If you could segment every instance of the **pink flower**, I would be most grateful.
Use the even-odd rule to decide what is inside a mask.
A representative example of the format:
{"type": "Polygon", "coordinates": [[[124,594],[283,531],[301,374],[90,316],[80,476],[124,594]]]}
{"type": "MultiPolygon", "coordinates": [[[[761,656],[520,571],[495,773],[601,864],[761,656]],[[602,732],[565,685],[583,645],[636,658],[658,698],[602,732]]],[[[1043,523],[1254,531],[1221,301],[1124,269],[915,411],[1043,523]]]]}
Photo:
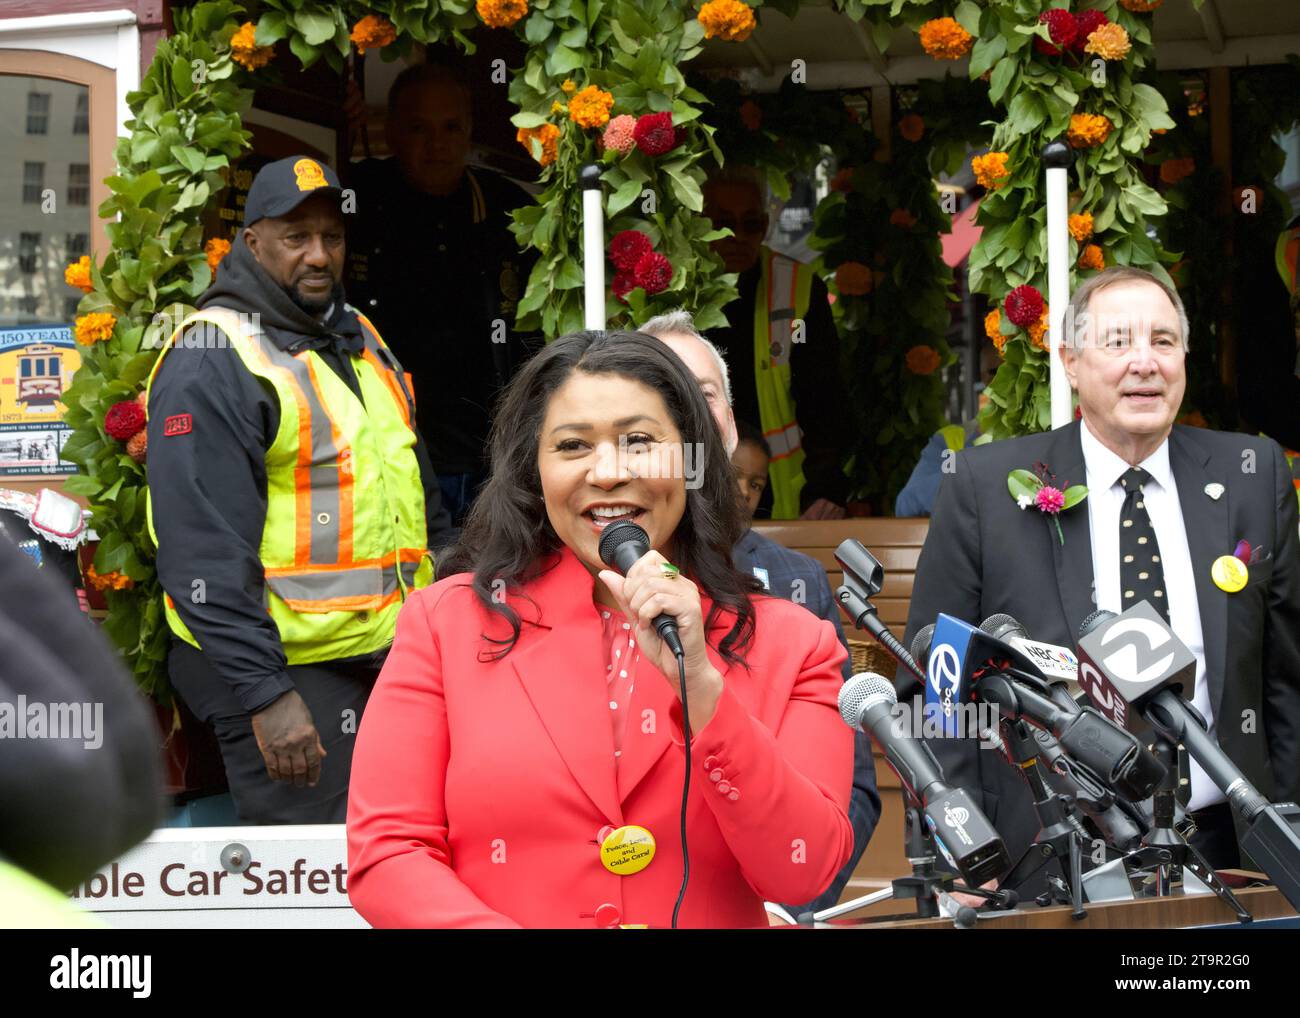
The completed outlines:
{"type": "Polygon", "coordinates": [[[622,155],[629,153],[635,146],[634,130],[636,125],[636,118],[630,115],[624,114],[615,117],[610,120],[603,133],[602,140],[604,147],[615,151],[622,155]]]}
{"type": "Polygon", "coordinates": [[[1063,492],[1056,487],[1045,485],[1037,493],[1035,501],[1037,508],[1043,512],[1055,515],[1061,511],[1065,501],[1063,492]]]}

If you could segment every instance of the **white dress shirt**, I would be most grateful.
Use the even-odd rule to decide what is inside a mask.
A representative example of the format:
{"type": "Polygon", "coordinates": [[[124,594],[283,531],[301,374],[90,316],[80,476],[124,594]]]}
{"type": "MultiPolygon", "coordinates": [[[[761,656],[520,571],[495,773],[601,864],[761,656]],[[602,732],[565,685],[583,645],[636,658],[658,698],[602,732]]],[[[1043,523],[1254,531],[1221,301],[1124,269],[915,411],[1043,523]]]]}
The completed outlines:
{"type": "MultiPolygon", "coordinates": [[[[1169,460],[1168,438],[1139,466],[1152,476],[1144,487],[1143,502],[1156,535],[1164,577],[1164,592],[1172,630],[1197,658],[1193,705],[1207,721],[1211,738],[1216,734],[1206,674],[1205,647],[1193,569],[1178,491],[1169,460]]],[[[1119,613],[1132,606],[1123,603],[1121,593],[1119,537],[1120,517],[1126,494],[1119,480],[1131,466],[1095,438],[1085,420],[1080,429],[1089,492],[1085,501],[1089,514],[1096,607],[1119,613]]],[[[1189,810],[1197,810],[1226,799],[1197,763],[1189,758],[1191,774],[1189,810]]]]}

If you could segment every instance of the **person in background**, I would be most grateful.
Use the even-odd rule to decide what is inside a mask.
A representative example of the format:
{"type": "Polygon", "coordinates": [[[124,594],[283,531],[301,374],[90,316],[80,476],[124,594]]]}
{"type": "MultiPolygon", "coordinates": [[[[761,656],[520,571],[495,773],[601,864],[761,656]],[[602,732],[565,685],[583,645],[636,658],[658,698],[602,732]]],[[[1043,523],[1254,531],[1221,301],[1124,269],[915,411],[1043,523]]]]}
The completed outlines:
{"type": "Polygon", "coordinates": [[[898,517],[930,516],[937,496],[946,463],[951,463],[953,454],[974,443],[979,434],[978,420],[971,420],[964,425],[946,425],[933,434],[922,451],[921,455],[908,480],[895,499],[894,515],[898,517]]]}
{"type": "Polygon", "coordinates": [[[354,305],[374,321],[412,377],[415,400],[445,506],[458,526],[484,477],[489,417],[496,395],[539,342],[514,330],[515,312],[531,271],[531,258],[521,254],[509,227],[512,211],[534,201],[526,191],[505,177],[484,169],[467,167],[473,125],[471,89],[456,70],[446,64],[420,64],[402,70],[389,89],[384,130],[392,157],[350,163],[346,175],[356,192],[356,214],[349,216],[348,294],[354,305]]]}
{"type": "Polygon", "coordinates": [[[354,734],[394,633],[400,603],[433,578],[430,548],[440,546],[451,527],[418,430],[404,372],[371,323],[345,302],[341,283],[345,246],[341,188],[332,170],[308,157],[292,157],[263,166],[248,192],[243,227],[192,315],[166,340],[148,381],[148,519],[172,642],[168,665],[172,684],[195,714],[215,729],[237,813],[247,824],[343,823],[354,734]]]}
{"type": "MultiPolygon", "coordinates": [[[[738,571],[756,577],[766,593],[798,603],[834,627],[837,638],[847,653],[849,649],[841,626],[840,613],[823,568],[814,559],[770,540],[748,527],[768,476],[769,451],[760,431],[746,422],[736,420],[731,406],[732,396],[727,364],[715,346],[695,331],[690,312],[679,310],[647,320],[640,331],[657,338],[676,354],[698,382],[732,460],[747,528],[733,548],[732,559],[738,571]]],[[[853,787],[849,813],[854,832],[854,852],[829,887],[812,901],[799,905],[782,904],[792,917],[834,906],[862,856],[879,819],[881,806],[876,784],[870,739],[860,731],[855,734],[853,787]]],[[[851,660],[847,656],[841,670],[845,680],[851,676],[851,660]]]]}
{"type": "Polygon", "coordinates": [[[764,181],[752,167],[729,167],[711,176],[704,186],[704,214],[719,228],[729,228],[733,234],[712,243],[727,271],[737,273],[739,297],[722,310],[730,325],[710,331],[710,336],[731,367],[736,416],[758,422],[774,454],[769,468],[770,482],[763,504],[773,518],[836,519],[845,517],[849,483],[843,469],[845,450],[839,427],[847,409],[838,335],[831,312],[826,286],[809,268],[764,246],[769,221],[764,181]]]}

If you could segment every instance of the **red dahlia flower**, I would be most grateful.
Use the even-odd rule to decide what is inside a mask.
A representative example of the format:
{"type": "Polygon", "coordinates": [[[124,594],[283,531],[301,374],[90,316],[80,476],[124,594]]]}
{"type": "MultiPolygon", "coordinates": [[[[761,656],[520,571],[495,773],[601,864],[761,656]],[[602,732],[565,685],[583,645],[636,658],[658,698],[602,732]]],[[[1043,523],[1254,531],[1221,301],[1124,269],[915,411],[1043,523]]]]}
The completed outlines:
{"type": "Polygon", "coordinates": [[[669,259],[662,254],[652,251],[642,256],[637,263],[633,272],[635,284],[642,287],[648,295],[659,293],[667,288],[672,278],[673,267],[669,259]]]}
{"type": "Polygon", "coordinates": [[[1076,33],[1074,40],[1070,45],[1070,49],[1080,55],[1084,54],[1089,35],[1098,28],[1109,23],[1109,19],[1100,11],[1089,9],[1075,15],[1076,33]]]}
{"type": "Polygon", "coordinates": [[[1022,328],[1027,328],[1039,320],[1043,312],[1044,304],[1042,295],[1035,287],[1026,284],[1014,288],[1005,298],[1004,309],[1009,319],[1016,325],[1022,328]]]}
{"type": "Polygon", "coordinates": [[[671,150],[678,142],[678,135],[672,124],[672,115],[668,111],[642,115],[637,121],[633,134],[635,142],[640,150],[650,156],[657,157],[671,150]]]}
{"type": "Polygon", "coordinates": [[[104,419],[105,432],[112,438],[118,441],[128,441],[147,424],[145,410],[134,400],[116,402],[108,411],[104,419]]]}
{"type": "Polygon", "coordinates": [[[1048,25],[1052,44],[1035,36],[1034,43],[1035,47],[1039,52],[1054,56],[1062,54],[1062,48],[1071,46],[1075,41],[1078,34],[1078,26],[1074,15],[1065,9],[1055,8],[1040,14],[1039,21],[1048,25]]]}
{"type": "Polygon", "coordinates": [[[628,229],[620,232],[611,239],[609,246],[609,258],[616,268],[624,272],[631,272],[641,258],[652,250],[652,243],[645,234],[635,229],[628,229]]]}

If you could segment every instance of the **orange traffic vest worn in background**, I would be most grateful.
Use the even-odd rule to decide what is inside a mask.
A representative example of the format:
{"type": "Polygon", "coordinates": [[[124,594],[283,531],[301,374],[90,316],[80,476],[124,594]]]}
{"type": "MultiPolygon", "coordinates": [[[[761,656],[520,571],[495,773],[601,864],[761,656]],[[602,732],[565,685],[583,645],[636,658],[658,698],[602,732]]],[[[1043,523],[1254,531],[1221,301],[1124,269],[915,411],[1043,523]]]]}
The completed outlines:
{"type": "MultiPolygon", "coordinates": [[[[267,511],[259,552],[264,569],[267,609],[278,628],[289,665],[349,657],[382,649],[392,643],[398,611],[408,591],[431,583],[434,565],[428,551],[423,489],[414,450],[416,436],[410,422],[412,403],[399,365],[368,320],[361,316],[365,346],[351,361],[365,402],[312,350],[291,354],[277,347],[248,317],[228,309],[210,308],[188,317],[173,335],[152,369],[150,388],[168,350],[193,322],[209,322],[211,337],[228,339],[249,371],[270,385],[279,399],[279,427],[266,453],[267,511]]],[[[170,628],[178,637],[201,649],[167,595],[164,607],[170,628]]],[[[149,533],[157,545],[151,500],[147,501],[149,533]]],[[[191,597],[191,591],[174,591],[177,597],[191,597]]]]}

